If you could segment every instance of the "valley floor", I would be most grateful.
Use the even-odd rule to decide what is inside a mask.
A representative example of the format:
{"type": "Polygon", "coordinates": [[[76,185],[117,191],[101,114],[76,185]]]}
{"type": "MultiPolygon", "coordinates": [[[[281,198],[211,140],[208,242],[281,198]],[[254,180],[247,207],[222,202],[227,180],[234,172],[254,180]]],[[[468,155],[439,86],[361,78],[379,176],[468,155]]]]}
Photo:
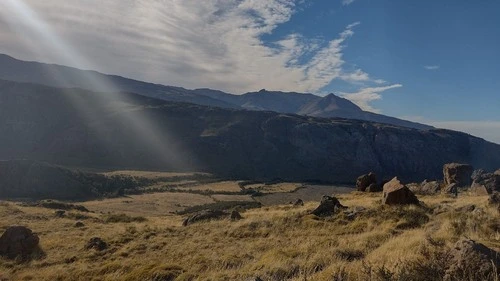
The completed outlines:
{"type": "MultiPolygon", "coordinates": [[[[187,216],[174,213],[187,207],[217,202],[209,195],[177,192],[157,193],[78,203],[88,208],[91,212],[69,211],[62,217],[57,217],[52,209],[5,201],[0,203],[0,232],[12,225],[24,225],[36,232],[40,238],[41,251],[30,262],[0,259],[0,280],[243,280],[257,276],[265,280],[439,280],[447,262],[444,253],[460,238],[467,237],[500,251],[500,219],[496,208],[488,205],[486,196],[474,196],[463,193],[456,198],[443,195],[419,197],[424,206],[389,207],[381,204],[381,193],[359,193],[338,189],[336,196],[342,204],[349,207],[348,212],[341,212],[331,217],[320,218],[308,213],[318,206],[321,195],[329,189],[320,188],[316,193],[307,193],[309,187],[302,187],[293,193],[274,193],[275,200],[264,202],[261,208],[241,210],[242,219],[237,221],[222,219],[182,226],[183,219],[187,216]],[[91,237],[101,237],[109,246],[103,251],[84,249],[91,237]],[[304,206],[295,206],[286,203],[302,195],[305,202],[304,206]],[[315,194],[314,198],[305,198],[306,194],[315,194]],[[75,226],[76,221],[84,223],[79,227],[75,226]]],[[[211,183],[213,189],[232,190],[236,182],[211,183]]],[[[278,188],[287,191],[295,189],[297,184],[283,184],[278,188]]]]}

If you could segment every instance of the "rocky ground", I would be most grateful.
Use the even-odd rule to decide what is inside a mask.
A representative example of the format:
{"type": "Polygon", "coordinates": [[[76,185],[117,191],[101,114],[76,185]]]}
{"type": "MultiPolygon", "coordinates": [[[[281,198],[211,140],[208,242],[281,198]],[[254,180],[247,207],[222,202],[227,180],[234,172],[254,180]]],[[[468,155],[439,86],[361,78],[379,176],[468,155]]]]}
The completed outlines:
{"type": "MultiPolygon", "coordinates": [[[[220,203],[184,207],[182,212],[158,214],[139,211],[150,207],[136,203],[137,214],[122,212],[118,204],[110,211],[106,199],[100,204],[89,202],[72,204],[53,202],[34,204],[3,201],[0,205],[0,230],[3,235],[0,239],[0,280],[302,280],[498,280],[500,240],[500,217],[498,202],[492,199],[495,195],[481,195],[462,189],[456,195],[441,192],[430,195],[413,195],[408,186],[394,179],[380,192],[362,192],[338,193],[314,200],[306,200],[277,205],[248,204],[244,202],[239,205],[220,203]],[[14,225],[20,225],[28,228],[9,228],[14,225]],[[399,200],[409,200],[404,205],[399,200]]],[[[223,181],[221,189],[231,188],[231,184],[223,181]]]]}

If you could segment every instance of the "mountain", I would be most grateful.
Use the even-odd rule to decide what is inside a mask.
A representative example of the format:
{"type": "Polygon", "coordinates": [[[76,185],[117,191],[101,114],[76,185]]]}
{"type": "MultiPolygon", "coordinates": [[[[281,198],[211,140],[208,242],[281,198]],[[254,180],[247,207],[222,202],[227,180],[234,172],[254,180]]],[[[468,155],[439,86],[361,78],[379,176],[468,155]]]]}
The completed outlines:
{"type": "Polygon", "coordinates": [[[69,166],[114,169],[131,169],[210,172],[220,177],[243,179],[255,179],[314,180],[351,183],[361,174],[373,171],[384,177],[398,176],[403,180],[419,181],[428,178],[442,178],[442,165],[451,162],[464,162],[486,170],[493,170],[500,167],[500,146],[463,133],[446,130],[420,130],[364,121],[335,118],[322,118],[265,111],[254,111],[229,109],[166,101],[129,93],[111,95],[79,89],[62,89],[34,84],[0,81],[0,159],[23,159],[42,161],[69,166]]]}
{"type": "Polygon", "coordinates": [[[64,66],[34,62],[29,62],[18,60],[9,56],[0,54],[0,79],[12,81],[34,83],[63,88],[80,88],[100,92],[128,92],[140,94],[149,97],[170,101],[194,103],[199,105],[267,111],[274,111],[282,113],[291,113],[319,117],[337,117],[378,122],[419,129],[432,129],[433,127],[426,125],[364,111],[348,100],[331,94],[323,98],[315,95],[292,92],[266,91],[252,92],[241,95],[234,95],[211,89],[202,89],[190,90],[178,87],[168,86],[143,82],[118,76],[102,74],[94,71],[82,70],[64,66]]]}

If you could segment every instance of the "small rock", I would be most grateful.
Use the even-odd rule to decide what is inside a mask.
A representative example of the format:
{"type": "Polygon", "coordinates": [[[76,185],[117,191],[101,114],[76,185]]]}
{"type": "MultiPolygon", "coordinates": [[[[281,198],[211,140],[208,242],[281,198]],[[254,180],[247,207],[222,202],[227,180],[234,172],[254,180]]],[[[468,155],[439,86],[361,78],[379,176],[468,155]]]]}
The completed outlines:
{"type": "Polygon", "coordinates": [[[67,211],[64,210],[57,210],[54,212],[56,217],[61,218],[65,216],[65,212],[67,211]]]}
{"type": "Polygon", "coordinates": [[[83,222],[79,221],[78,220],[75,224],[75,227],[81,228],[79,227],[84,227],[85,225],[83,222]]]}
{"type": "Polygon", "coordinates": [[[0,255],[6,257],[10,259],[14,259],[17,257],[26,258],[35,251],[38,246],[39,242],[39,237],[35,234],[29,228],[22,226],[11,226],[6,230],[0,238],[0,255]]]}
{"type": "Polygon", "coordinates": [[[383,190],[383,197],[382,204],[392,205],[415,204],[419,204],[417,197],[409,190],[407,186],[403,185],[396,177],[384,185],[383,190]]]}
{"type": "Polygon", "coordinates": [[[323,196],[323,197],[319,206],[314,210],[311,213],[317,216],[330,216],[337,212],[340,209],[345,209],[348,207],[343,206],[339,201],[338,199],[332,196],[323,196]]]}
{"type": "Polygon", "coordinates": [[[365,191],[368,192],[381,192],[382,190],[382,185],[375,183],[370,184],[368,187],[367,187],[365,191]]]}
{"type": "Polygon", "coordinates": [[[234,221],[237,220],[241,220],[242,218],[241,214],[238,211],[234,210],[233,210],[230,215],[230,219],[234,221]]]}
{"type": "Polygon", "coordinates": [[[85,249],[89,250],[92,249],[99,251],[102,251],[108,248],[108,244],[105,241],[98,237],[92,237],[87,243],[85,247],[85,249]]]}
{"type": "Polygon", "coordinates": [[[296,200],[293,204],[293,206],[297,207],[300,206],[304,206],[304,204],[303,200],[299,198],[299,199],[296,200]]]}
{"type": "Polygon", "coordinates": [[[227,212],[218,210],[205,210],[196,213],[190,216],[183,221],[183,226],[186,226],[196,222],[207,220],[218,219],[222,219],[228,216],[229,215],[227,212]]]}
{"type": "Polygon", "coordinates": [[[488,200],[488,203],[491,205],[499,205],[500,207],[500,192],[495,192],[491,194],[488,200]]]}

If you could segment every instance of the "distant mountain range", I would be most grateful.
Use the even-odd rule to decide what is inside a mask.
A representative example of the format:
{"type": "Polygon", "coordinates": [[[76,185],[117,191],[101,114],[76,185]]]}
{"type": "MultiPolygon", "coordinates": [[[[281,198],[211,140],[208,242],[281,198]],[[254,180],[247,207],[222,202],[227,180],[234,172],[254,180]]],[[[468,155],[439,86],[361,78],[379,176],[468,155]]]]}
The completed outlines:
{"type": "Polygon", "coordinates": [[[281,113],[289,113],[317,117],[336,117],[377,122],[418,129],[432,129],[432,126],[421,124],[379,114],[364,111],[349,100],[331,94],[324,97],[304,93],[267,91],[252,92],[241,95],[235,95],[211,89],[203,89],[189,90],[184,88],[148,83],[113,75],[108,75],[96,72],[57,65],[22,61],[0,53],[0,79],[12,81],[33,83],[62,88],[80,88],[100,92],[127,92],[140,94],[145,96],[169,101],[184,102],[208,106],[214,106],[223,108],[265,111],[273,111],[281,113]]]}
{"type": "MultiPolygon", "coordinates": [[[[167,101],[131,93],[108,94],[81,89],[64,89],[29,83],[23,83],[1,80],[0,85],[0,160],[25,159],[32,161],[44,161],[64,166],[110,169],[130,169],[209,172],[224,178],[269,180],[278,178],[298,181],[313,180],[342,183],[351,183],[361,174],[374,170],[381,178],[399,176],[403,181],[442,178],[442,165],[451,162],[463,162],[487,170],[500,168],[500,146],[464,133],[437,129],[421,130],[365,121],[335,118],[324,118],[277,112],[242,110],[167,101]],[[144,127],[153,128],[148,131],[136,130],[144,127]],[[149,145],[152,138],[158,146],[149,145]],[[166,149],[166,154],[158,150],[166,149]]],[[[331,97],[342,107],[345,100],[331,97]]],[[[254,93],[247,96],[259,97],[265,93],[254,93]]],[[[298,106],[290,101],[289,107],[298,106]]],[[[279,93],[273,96],[287,95],[279,93]]],[[[304,99],[311,96],[303,95],[304,99]]]]}

